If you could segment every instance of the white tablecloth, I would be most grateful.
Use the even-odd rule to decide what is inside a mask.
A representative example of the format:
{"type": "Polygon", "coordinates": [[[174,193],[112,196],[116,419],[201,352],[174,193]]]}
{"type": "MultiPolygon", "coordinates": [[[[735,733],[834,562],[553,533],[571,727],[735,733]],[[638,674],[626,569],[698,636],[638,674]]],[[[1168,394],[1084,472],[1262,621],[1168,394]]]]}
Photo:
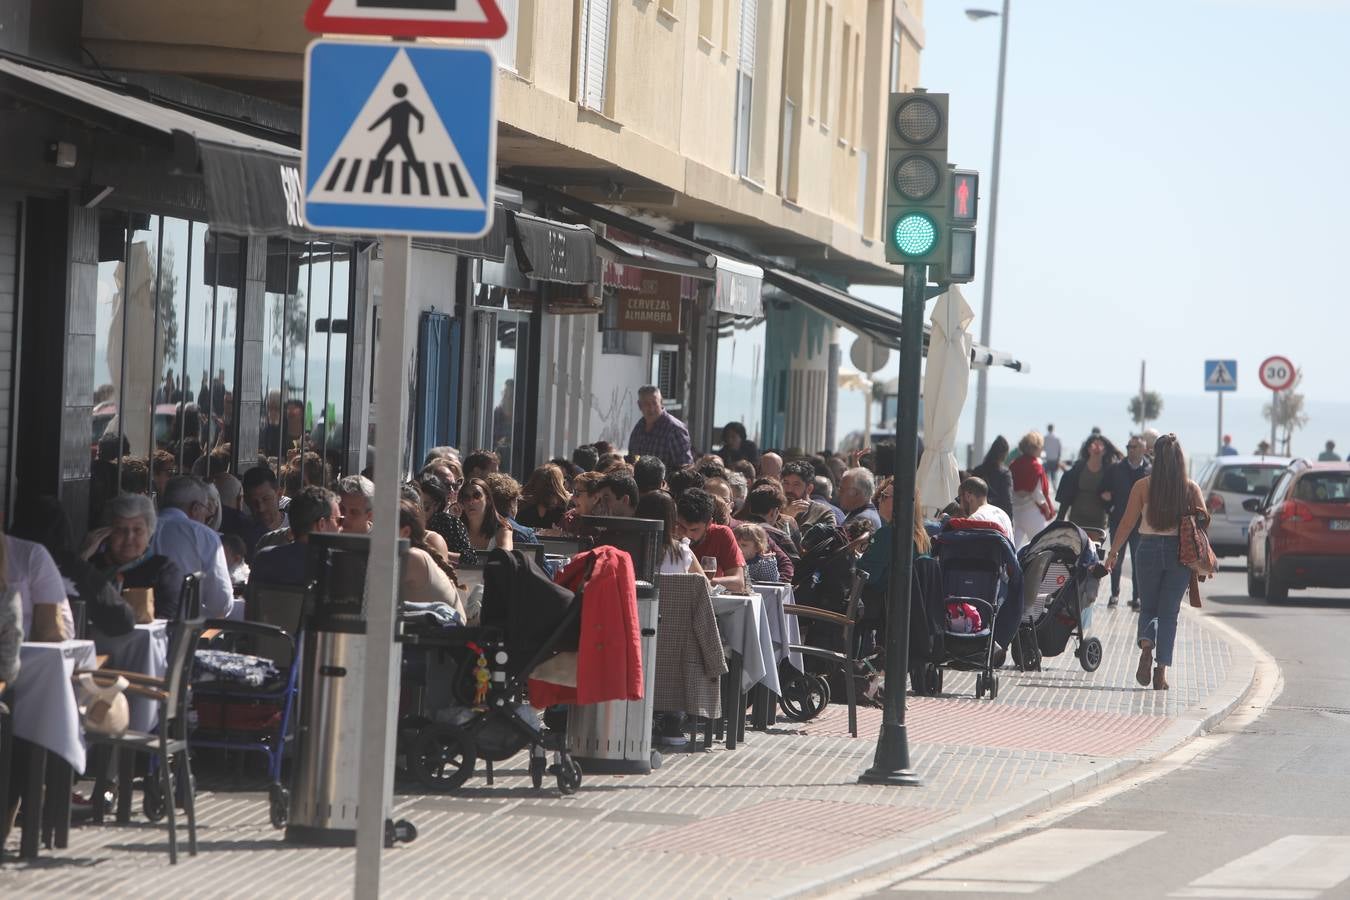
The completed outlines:
{"type": "MultiPolygon", "coordinates": [[[[148,624],[138,624],[126,635],[112,636],[95,633],[94,640],[98,653],[110,656],[106,668],[123,670],[163,678],[167,670],[168,633],[166,620],[157,620],[148,624]]],[[[158,723],[158,703],[147,698],[128,693],[130,730],[152,732],[158,723]]]]}
{"type": "Polygon", "coordinates": [[[724,646],[730,650],[740,653],[743,660],[742,689],[747,690],[760,682],[776,695],[782,694],[777,671],[777,658],[773,645],[772,634],[764,602],[759,594],[744,595],[721,595],[713,598],[713,604],[724,646]]]}
{"type": "Polygon", "coordinates": [[[790,652],[789,647],[794,644],[802,645],[799,617],[784,612],[784,607],[795,603],[795,598],[791,584],[752,584],[752,590],[763,598],[768,625],[776,655],[777,661],[781,662],[785,660],[796,669],[804,672],[804,663],[800,653],[790,652]]]}
{"type": "Polygon", "coordinates": [[[58,643],[25,642],[21,646],[21,670],[14,684],[13,716],[15,735],[61,756],[79,773],[83,773],[86,765],[86,748],[71,678],[75,669],[93,669],[96,664],[95,642],[88,640],[71,640],[58,643]]]}

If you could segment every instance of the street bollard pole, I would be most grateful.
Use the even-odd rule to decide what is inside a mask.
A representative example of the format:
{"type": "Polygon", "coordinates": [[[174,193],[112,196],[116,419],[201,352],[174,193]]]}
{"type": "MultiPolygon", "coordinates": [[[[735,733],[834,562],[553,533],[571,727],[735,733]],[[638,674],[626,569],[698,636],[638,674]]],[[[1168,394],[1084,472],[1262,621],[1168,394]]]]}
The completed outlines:
{"type": "Polygon", "coordinates": [[[1224,395],[1224,391],[1217,391],[1218,412],[1217,429],[1217,447],[1221,452],[1223,445],[1223,417],[1224,395]]]}
{"type": "Polygon", "coordinates": [[[380,486],[373,499],[374,520],[371,531],[366,584],[367,622],[365,641],[365,668],[362,698],[361,769],[358,800],[356,862],[352,896],[357,900],[374,900],[380,896],[381,856],[385,839],[385,825],[393,784],[393,768],[399,684],[398,658],[393,639],[399,572],[399,484],[402,479],[403,439],[407,401],[408,352],[405,338],[409,289],[411,238],[404,236],[384,236],[384,277],[380,316],[380,347],[376,374],[377,428],[376,432],[375,483],[380,486]]]}
{"type": "Polygon", "coordinates": [[[886,637],[886,680],[883,715],[873,765],[859,777],[859,783],[919,786],[923,781],[911,768],[905,714],[913,556],[912,542],[916,487],[918,414],[927,265],[910,263],[905,268],[902,304],[896,442],[897,455],[893,489],[892,542],[886,637]]]}

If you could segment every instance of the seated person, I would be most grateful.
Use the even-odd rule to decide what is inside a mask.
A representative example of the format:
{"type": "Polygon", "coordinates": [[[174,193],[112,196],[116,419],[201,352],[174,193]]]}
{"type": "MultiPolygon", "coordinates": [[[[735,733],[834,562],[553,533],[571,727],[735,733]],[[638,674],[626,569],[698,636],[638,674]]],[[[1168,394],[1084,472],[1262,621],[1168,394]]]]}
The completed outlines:
{"type": "Polygon", "coordinates": [[[702,489],[694,488],[685,491],[676,501],[677,533],[688,539],[695,558],[701,561],[706,557],[716,559],[716,569],[707,573],[712,584],[721,585],[733,594],[745,591],[745,559],[730,527],[713,523],[714,501],[712,496],[702,489]]]}
{"type": "Polygon", "coordinates": [[[662,489],[642,495],[635,512],[635,518],[659,521],[664,524],[660,545],[662,549],[657,569],[658,574],[704,574],[702,567],[690,548],[687,540],[680,537],[677,532],[675,501],[662,489]]]}
{"type": "MultiPolygon", "coordinates": [[[[402,603],[425,604],[443,604],[458,613],[460,624],[469,624],[470,617],[461,599],[459,590],[452,579],[452,570],[425,543],[426,530],[420,505],[403,499],[400,503],[400,536],[410,541],[410,546],[405,560],[399,598],[402,603]]],[[[475,619],[479,610],[474,609],[475,619]]]]}
{"type": "Polygon", "coordinates": [[[780,580],[778,561],[772,552],[767,534],[761,526],[751,523],[743,523],[734,527],[733,531],[745,560],[747,578],[752,582],[776,582],[780,580]]]}
{"type": "Polygon", "coordinates": [[[243,539],[236,534],[223,534],[221,539],[227,566],[236,597],[242,597],[249,578],[250,569],[246,559],[246,549],[243,539]]]}
{"type": "Polygon", "coordinates": [[[970,476],[961,482],[958,492],[957,501],[964,517],[976,521],[987,521],[998,525],[1007,537],[1013,537],[1013,527],[1009,515],[1002,509],[988,502],[988,487],[985,481],[977,476],[970,476]]]}
{"type": "Polygon", "coordinates": [[[604,476],[592,492],[593,501],[592,514],[598,516],[633,517],[639,500],[639,491],[635,479],[629,474],[622,472],[613,472],[604,476]]]}
{"type": "MultiPolygon", "coordinates": [[[[85,542],[84,555],[118,599],[126,588],[150,588],[153,592],[155,619],[176,620],[182,616],[181,597],[185,573],[168,556],[151,554],[149,548],[156,525],[156,513],[153,503],[147,496],[138,494],[123,494],[110,501],[106,509],[111,526],[91,531],[85,542]]],[[[96,629],[104,630],[99,617],[92,614],[92,604],[85,608],[91,612],[90,619],[96,629]]],[[[117,629],[108,634],[124,633],[117,629]]]]}
{"type": "Polygon", "coordinates": [[[257,554],[252,565],[249,580],[250,585],[258,584],[292,586],[303,586],[305,582],[308,540],[311,533],[330,533],[338,531],[340,515],[336,495],[325,488],[310,486],[304,488],[288,507],[288,513],[291,542],[267,548],[257,554]]]}

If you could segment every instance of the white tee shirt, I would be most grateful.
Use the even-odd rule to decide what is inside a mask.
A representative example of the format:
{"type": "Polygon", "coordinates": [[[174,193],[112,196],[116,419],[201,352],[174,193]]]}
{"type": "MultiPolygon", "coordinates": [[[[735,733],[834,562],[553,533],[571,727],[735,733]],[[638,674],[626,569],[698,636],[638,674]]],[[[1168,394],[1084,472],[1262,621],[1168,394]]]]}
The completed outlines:
{"type": "Polygon", "coordinates": [[[68,602],[64,579],[49,552],[39,544],[6,535],[6,578],[8,586],[20,594],[24,633],[27,639],[33,620],[32,609],[34,604],[59,604],[67,635],[75,636],[73,616],[68,602]]]}
{"type": "Polygon", "coordinates": [[[667,552],[663,554],[658,570],[659,574],[687,574],[693,561],[693,553],[689,546],[687,539],[682,539],[677,546],[675,553],[667,552]]]}
{"type": "Polygon", "coordinates": [[[1005,511],[998,507],[986,502],[972,514],[968,518],[975,520],[992,522],[999,525],[1009,537],[1013,536],[1013,526],[1010,518],[1005,511]]]}

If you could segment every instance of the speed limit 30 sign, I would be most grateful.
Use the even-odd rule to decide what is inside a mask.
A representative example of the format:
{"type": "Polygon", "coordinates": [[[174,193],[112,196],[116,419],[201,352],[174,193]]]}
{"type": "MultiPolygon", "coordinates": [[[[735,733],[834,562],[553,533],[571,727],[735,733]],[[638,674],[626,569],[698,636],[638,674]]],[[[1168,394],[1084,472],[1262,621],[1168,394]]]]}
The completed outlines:
{"type": "Polygon", "coordinates": [[[1260,382],[1268,389],[1274,391],[1281,391],[1292,387],[1296,378],[1296,373],[1294,365],[1288,358],[1281,356],[1272,356],[1261,363],[1259,370],[1260,382]]]}

